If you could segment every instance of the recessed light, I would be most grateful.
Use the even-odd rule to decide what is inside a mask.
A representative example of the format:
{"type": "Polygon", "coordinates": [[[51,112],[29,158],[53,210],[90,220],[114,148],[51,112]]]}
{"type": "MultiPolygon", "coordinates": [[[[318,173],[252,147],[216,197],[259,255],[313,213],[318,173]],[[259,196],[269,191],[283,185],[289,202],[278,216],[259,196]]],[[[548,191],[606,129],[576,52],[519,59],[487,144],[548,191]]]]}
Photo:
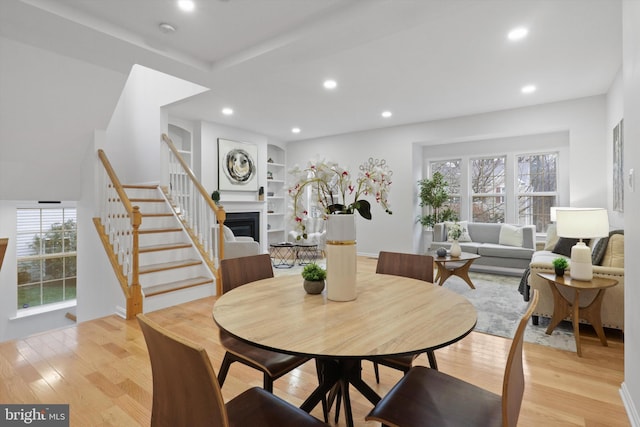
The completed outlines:
{"type": "Polygon", "coordinates": [[[222,113],[225,115],[232,115],[233,113],[233,109],[227,107],[222,109],[222,113]]]}
{"type": "Polygon", "coordinates": [[[323,86],[327,89],[335,89],[337,86],[337,82],[334,80],[329,79],[324,81],[323,86]]]}
{"type": "Polygon", "coordinates": [[[195,5],[194,1],[190,0],[178,0],[177,4],[180,9],[186,12],[190,12],[194,10],[195,9],[195,5]]]}
{"type": "Polygon", "coordinates": [[[534,85],[526,85],[521,88],[521,92],[524,94],[529,94],[535,92],[537,89],[538,88],[534,85]]]}
{"type": "Polygon", "coordinates": [[[524,27],[518,27],[513,29],[509,32],[507,36],[509,40],[515,41],[520,40],[527,36],[528,34],[528,29],[524,27]]]}
{"type": "Polygon", "coordinates": [[[385,111],[381,113],[382,117],[387,118],[388,118],[392,116],[392,112],[388,111],[385,111]]]}
{"type": "Polygon", "coordinates": [[[297,127],[293,127],[291,130],[292,133],[296,133],[296,134],[301,132],[301,129],[297,127]]]}
{"type": "Polygon", "coordinates": [[[176,31],[176,28],[172,25],[168,23],[160,23],[159,26],[161,32],[166,34],[168,33],[172,33],[176,31]]]}

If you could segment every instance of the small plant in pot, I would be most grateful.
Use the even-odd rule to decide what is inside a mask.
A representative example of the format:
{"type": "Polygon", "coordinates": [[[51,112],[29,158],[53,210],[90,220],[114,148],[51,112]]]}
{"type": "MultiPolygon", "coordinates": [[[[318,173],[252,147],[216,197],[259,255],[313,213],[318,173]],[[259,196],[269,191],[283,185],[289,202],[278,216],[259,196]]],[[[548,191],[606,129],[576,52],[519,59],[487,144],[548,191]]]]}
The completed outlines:
{"type": "Polygon", "coordinates": [[[315,263],[310,263],[305,266],[301,274],[304,280],[303,285],[306,292],[310,294],[317,294],[321,293],[325,286],[326,272],[322,267],[315,263]]]}
{"type": "Polygon", "coordinates": [[[553,260],[552,263],[553,264],[556,276],[564,276],[565,271],[568,267],[568,261],[564,258],[558,257],[553,260]]]}
{"type": "Polygon", "coordinates": [[[212,199],[216,205],[220,206],[220,193],[218,190],[214,190],[211,195],[212,199]]]}

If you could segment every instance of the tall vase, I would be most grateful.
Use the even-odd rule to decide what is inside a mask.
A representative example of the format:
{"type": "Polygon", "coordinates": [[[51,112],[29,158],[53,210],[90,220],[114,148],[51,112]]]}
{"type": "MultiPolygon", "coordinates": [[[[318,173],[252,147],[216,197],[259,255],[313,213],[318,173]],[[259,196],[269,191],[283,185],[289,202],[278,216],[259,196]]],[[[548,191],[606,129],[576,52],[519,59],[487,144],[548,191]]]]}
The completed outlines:
{"type": "Polygon", "coordinates": [[[334,301],[350,301],[356,299],[356,267],[357,263],[356,256],[356,247],[355,214],[333,214],[328,216],[327,223],[326,245],[327,265],[327,276],[326,280],[327,294],[328,299],[334,301]]]}
{"type": "Polygon", "coordinates": [[[450,253],[451,257],[458,257],[460,256],[462,251],[460,246],[458,240],[453,240],[452,245],[451,243],[450,253]]]}

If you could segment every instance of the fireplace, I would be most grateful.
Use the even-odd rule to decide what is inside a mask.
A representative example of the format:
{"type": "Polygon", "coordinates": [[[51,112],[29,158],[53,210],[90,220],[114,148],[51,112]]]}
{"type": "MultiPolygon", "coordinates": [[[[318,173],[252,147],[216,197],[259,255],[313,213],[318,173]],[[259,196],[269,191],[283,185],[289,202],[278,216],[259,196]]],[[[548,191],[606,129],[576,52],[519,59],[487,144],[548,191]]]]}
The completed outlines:
{"type": "Polygon", "coordinates": [[[258,242],[260,241],[260,212],[227,212],[224,224],[232,230],[235,236],[247,236],[251,237],[258,242]]]}

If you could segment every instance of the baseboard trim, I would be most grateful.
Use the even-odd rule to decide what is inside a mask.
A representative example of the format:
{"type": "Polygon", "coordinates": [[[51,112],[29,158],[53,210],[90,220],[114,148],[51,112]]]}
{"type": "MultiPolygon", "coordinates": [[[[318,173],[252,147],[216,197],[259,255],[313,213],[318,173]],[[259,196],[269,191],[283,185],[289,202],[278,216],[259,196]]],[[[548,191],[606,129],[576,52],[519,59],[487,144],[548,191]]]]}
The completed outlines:
{"type": "Polygon", "coordinates": [[[640,418],[638,410],[635,406],[631,396],[625,382],[623,382],[620,389],[620,394],[627,414],[632,427],[640,427],[640,418]]]}

